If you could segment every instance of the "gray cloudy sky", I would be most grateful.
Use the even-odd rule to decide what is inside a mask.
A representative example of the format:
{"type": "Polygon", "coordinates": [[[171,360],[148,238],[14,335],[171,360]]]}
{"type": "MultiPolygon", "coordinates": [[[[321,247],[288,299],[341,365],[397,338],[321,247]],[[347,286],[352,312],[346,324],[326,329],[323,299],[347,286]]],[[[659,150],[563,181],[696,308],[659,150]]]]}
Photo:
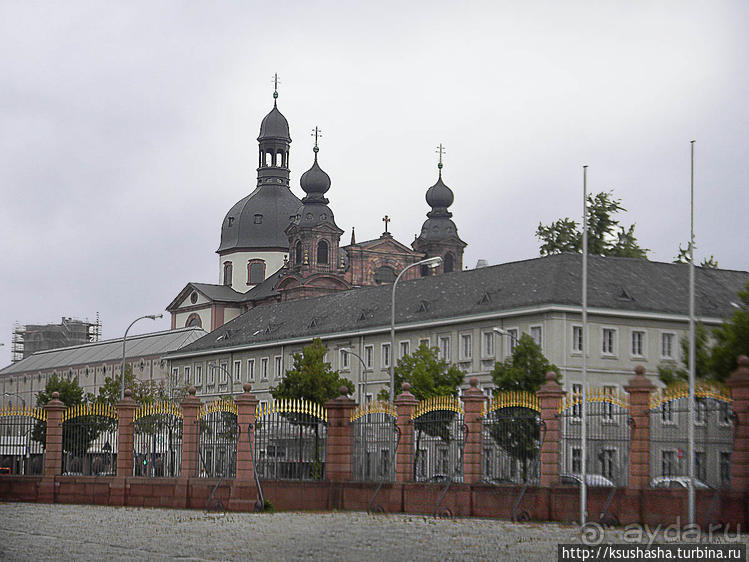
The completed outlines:
{"type": "MultiPolygon", "coordinates": [[[[472,268],[480,257],[493,264],[538,256],[537,225],[564,216],[581,216],[581,166],[588,163],[591,192],[613,189],[628,210],[622,220],[636,223],[638,239],[655,260],[670,261],[689,234],[689,140],[697,139],[696,227],[699,258],[713,253],[724,268],[748,270],[749,157],[749,5],[746,1],[426,2],[36,2],[4,0],[0,5],[0,288],[3,298],[0,320],[0,366],[9,363],[12,323],[56,322],[62,316],[102,318],[104,338],[118,337],[137,315],[161,312],[187,281],[218,282],[217,249],[222,218],[227,210],[255,186],[258,124],[272,106],[272,74],[281,76],[279,107],[291,123],[293,191],[299,196],[298,178],[312,163],[310,130],[318,124],[324,132],[319,161],[333,179],[329,197],[346,242],[354,225],[358,241],[379,236],[387,213],[396,238],[410,244],[426,216],[425,190],[436,181],[436,144],[447,145],[444,180],[455,191],[454,219],[467,247],[464,262],[472,268]]],[[[134,333],[169,327],[168,318],[158,322],[141,321],[134,333]]]]}

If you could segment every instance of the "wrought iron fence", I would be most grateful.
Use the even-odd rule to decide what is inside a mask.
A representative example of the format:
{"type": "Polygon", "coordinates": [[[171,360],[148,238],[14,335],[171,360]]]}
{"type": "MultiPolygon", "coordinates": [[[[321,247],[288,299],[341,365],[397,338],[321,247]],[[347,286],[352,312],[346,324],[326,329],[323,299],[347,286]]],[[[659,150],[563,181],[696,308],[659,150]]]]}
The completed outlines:
{"type": "Polygon", "coordinates": [[[353,411],[351,417],[351,422],[353,441],[353,479],[360,481],[393,481],[395,477],[395,465],[398,436],[396,421],[397,411],[391,403],[378,401],[363,405],[353,411]]]}
{"type": "Polygon", "coordinates": [[[135,412],[134,417],[133,448],[133,475],[149,477],[178,477],[181,471],[183,414],[181,409],[178,405],[168,402],[157,402],[140,406],[135,412]]]}
{"type": "MultiPolygon", "coordinates": [[[[689,471],[688,448],[688,385],[682,384],[657,391],[650,396],[650,484],[655,487],[686,488],[689,471]]],[[[730,467],[734,433],[734,417],[728,390],[724,386],[699,384],[696,388],[695,417],[695,466],[696,488],[708,487],[716,489],[727,487],[730,483],[730,467]]]]}
{"type": "Polygon", "coordinates": [[[494,395],[482,420],[483,434],[483,481],[494,484],[524,484],[537,485],[539,481],[539,459],[542,445],[545,435],[545,425],[541,418],[539,402],[536,396],[527,392],[505,392],[494,395]]]}
{"type": "MultiPolygon", "coordinates": [[[[588,389],[586,396],[586,468],[588,486],[617,487],[625,487],[628,483],[630,450],[633,420],[630,416],[628,395],[611,388],[588,389]]],[[[583,397],[581,393],[568,396],[560,402],[559,411],[561,436],[560,451],[560,476],[562,483],[573,484],[580,484],[582,469],[582,417],[583,397]]]]}
{"type": "Polygon", "coordinates": [[[25,407],[7,407],[0,409],[0,467],[7,469],[12,474],[21,474],[32,475],[43,474],[44,468],[44,451],[46,436],[46,412],[40,408],[33,408],[25,407]]]}
{"type": "Polygon", "coordinates": [[[116,475],[116,467],[118,426],[118,417],[116,409],[108,404],[93,403],[95,404],[81,404],[68,408],[62,415],[62,475],[116,475]]]}
{"type": "Polygon", "coordinates": [[[259,479],[308,480],[321,480],[325,478],[326,445],[327,437],[327,412],[323,406],[303,400],[277,400],[272,405],[265,404],[257,409],[255,431],[256,468],[259,479]]]}
{"type": "Polygon", "coordinates": [[[463,481],[463,455],[466,429],[462,404],[457,398],[450,396],[441,396],[421,401],[414,409],[412,416],[414,431],[414,480],[424,482],[463,481]]]}
{"type": "Polygon", "coordinates": [[[202,404],[198,412],[199,440],[198,447],[199,457],[198,476],[213,478],[233,478],[236,474],[236,466],[237,446],[240,430],[237,420],[237,405],[232,399],[218,399],[213,401],[202,404]]]}

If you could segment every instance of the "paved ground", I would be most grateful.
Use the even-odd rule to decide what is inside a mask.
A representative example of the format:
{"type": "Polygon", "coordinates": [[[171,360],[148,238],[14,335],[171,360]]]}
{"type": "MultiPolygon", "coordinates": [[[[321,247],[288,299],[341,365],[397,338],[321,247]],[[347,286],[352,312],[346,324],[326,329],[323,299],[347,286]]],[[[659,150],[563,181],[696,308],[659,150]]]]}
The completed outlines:
{"type": "Polygon", "coordinates": [[[0,505],[0,560],[86,560],[139,559],[158,560],[175,559],[198,560],[378,560],[390,562],[396,560],[555,560],[557,542],[579,541],[577,528],[552,524],[514,524],[503,521],[470,519],[436,520],[429,517],[402,515],[368,515],[364,513],[340,512],[330,513],[208,514],[201,511],[66,505],[9,503],[0,505]]]}

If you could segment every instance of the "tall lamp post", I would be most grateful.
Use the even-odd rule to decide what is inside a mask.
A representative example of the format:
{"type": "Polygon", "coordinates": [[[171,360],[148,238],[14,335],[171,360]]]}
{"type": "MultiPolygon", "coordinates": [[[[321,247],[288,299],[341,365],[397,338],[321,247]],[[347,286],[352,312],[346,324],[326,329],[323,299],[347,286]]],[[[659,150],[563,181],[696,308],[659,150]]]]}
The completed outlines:
{"type": "Polygon", "coordinates": [[[153,315],[145,315],[135,319],[128,327],[125,332],[123,339],[123,344],[121,366],[121,400],[124,399],[125,385],[125,362],[126,346],[127,336],[130,329],[134,324],[140,320],[148,318],[148,319],[155,320],[163,317],[163,314],[157,314],[153,315]]]}
{"type": "Polygon", "coordinates": [[[514,345],[518,345],[518,339],[516,335],[509,331],[498,327],[495,327],[492,329],[495,334],[502,336],[506,336],[510,337],[511,341],[514,345]]]}
{"type": "Polygon", "coordinates": [[[209,362],[208,365],[211,370],[218,368],[221,369],[227,376],[229,383],[230,390],[230,394],[233,398],[233,380],[231,374],[226,367],[220,364],[216,364],[215,362],[209,362]]]}
{"type": "Polygon", "coordinates": [[[396,278],[392,288],[391,305],[391,318],[390,341],[390,388],[389,397],[391,405],[394,401],[394,392],[395,378],[394,374],[395,342],[395,298],[397,283],[406,271],[416,266],[425,265],[432,269],[438,267],[442,262],[442,257],[436,256],[409,265],[402,270],[396,278]]]}
{"type": "Polygon", "coordinates": [[[360,394],[360,404],[364,404],[366,400],[368,380],[368,376],[367,367],[363,359],[358,354],[353,352],[350,347],[340,347],[339,350],[351,355],[357,358],[360,362],[362,366],[362,372],[364,376],[364,380],[363,382],[364,386],[363,393],[363,398],[360,394]]]}

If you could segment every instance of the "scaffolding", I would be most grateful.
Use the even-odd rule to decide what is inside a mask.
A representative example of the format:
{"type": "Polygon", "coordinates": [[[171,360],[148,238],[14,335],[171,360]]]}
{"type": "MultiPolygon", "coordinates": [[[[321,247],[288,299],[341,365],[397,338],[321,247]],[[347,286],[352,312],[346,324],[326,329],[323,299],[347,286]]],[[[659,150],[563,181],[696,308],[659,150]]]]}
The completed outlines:
{"type": "Polygon", "coordinates": [[[95,342],[99,341],[101,337],[101,324],[98,311],[95,322],[67,317],[62,317],[60,324],[30,324],[22,325],[16,321],[12,335],[12,363],[17,362],[37,352],[47,350],[95,342]]]}

